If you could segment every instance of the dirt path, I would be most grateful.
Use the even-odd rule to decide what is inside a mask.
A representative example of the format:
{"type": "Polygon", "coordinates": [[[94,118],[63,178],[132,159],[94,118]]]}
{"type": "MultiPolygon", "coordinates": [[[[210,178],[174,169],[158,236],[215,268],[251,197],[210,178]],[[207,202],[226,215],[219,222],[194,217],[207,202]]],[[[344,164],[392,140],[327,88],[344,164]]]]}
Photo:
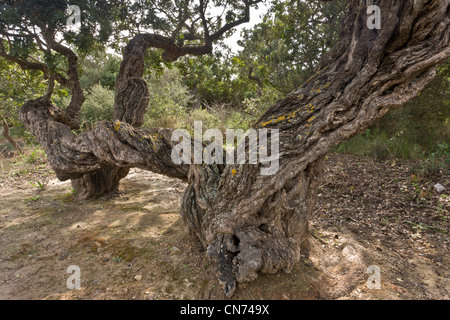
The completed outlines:
{"type": "MultiPolygon", "coordinates": [[[[81,203],[74,202],[70,183],[57,181],[46,163],[27,164],[16,159],[3,159],[0,180],[0,299],[213,299],[224,298],[217,284],[213,263],[185,230],[178,213],[180,199],[185,186],[182,182],[149,172],[133,169],[121,186],[121,193],[113,199],[81,203]],[[66,271],[70,265],[80,266],[81,275],[81,290],[67,290],[66,281],[70,275],[66,271]],[[38,181],[42,184],[48,182],[41,191],[38,181]]],[[[311,248],[309,258],[305,256],[290,274],[282,273],[262,276],[252,283],[238,288],[233,299],[449,299],[449,197],[429,190],[431,184],[438,182],[450,190],[449,172],[443,172],[433,179],[421,181],[408,172],[411,164],[394,162],[376,163],[370,160],[350,156],[330,155],[326,162],[327,174],[320,191],[317,209],[311,221],[311,248]],[[370,275],[365,272],[370,265],[378,266],[381,272],[381,289],[368,289],[366,282],[370,275]]]]}

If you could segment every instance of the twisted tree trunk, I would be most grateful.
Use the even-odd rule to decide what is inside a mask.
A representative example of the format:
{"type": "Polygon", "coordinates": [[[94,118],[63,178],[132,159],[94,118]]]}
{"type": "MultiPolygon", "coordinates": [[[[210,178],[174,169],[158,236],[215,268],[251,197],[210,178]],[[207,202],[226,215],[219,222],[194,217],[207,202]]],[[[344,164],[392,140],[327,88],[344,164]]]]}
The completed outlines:
{"type": "MultiPolygon", "coordinates": [[[[194,165],[174,164],[171,158],[171,129],[139,130],[124,122],[101,122],[91,131],[75,137],[65,124],[55,121],[57,113],[47,101],[40,100],[30,101],[23,106],[20,116],[24,124],[39,140],[46,150],[49,160],[60,179],[74,179],[112,166],[124,168],[138,167],[188,181],[181,205],[181,213],[187,227],[196,235],[211,256],[218,260],[218,276],[227,295],[232,295],[237,284],[255,279],[259,273],[273,273],[281,270],[290,271],[299,258],[302,251],[307,249],[308,217],[313,210],[322,173],[324,155],[334,146],[364,130],[389,110],[404,103],[419,93],[434,76],[436,67],[450,57],[450,25],[449,2],[445,0],[376,0],[382,12],[382,26],[380,30],[367,28],[366,0],[351,0],[349,13],[343,23],[340,42],[319,64],[314,75],[303,85],[270,108],[259,120],[255,128],[279,129],[280,169],[273,175],[260,175],[262,164],[194,165]]],[[[139,87],[142,83],[139,77],[130,79],[121,91],[130,95],[122,101],[133,99],[141,101],[144,90],[135,95],[130,86],[139,87]]],[[[144,51],[147,47],[149,39],[158,40],[156,36],[140,35],[134,43],[144,51]]],[[[139,114],[141,109],[125,106],[123,114],[139,114]]],[[[164,48],[172,58],[177,55],[169,48],[164,48]]],[[[135,63],[140,65],[143,59],[136,56],[135,63]]],[[[131,122],[124,115],[123,121],[131,122]]]]}
{"type": "MultiPolygon", "coordinates": [[[[146,83],[142,78],[144,70],[144,58],[147,47],[143,44],[135,45],[140,39],[135,37],[128,45],[125,50],[118,75],[116,81],[116,92],[114,104],[114,119],[126,122],[136,127],[140,127],[143,123],[144,116],[149,99],[148,87],[146,83]]],[[[121,179],[127,176],[129,172],[129,168],[113,166],[83,175],[81,178],[71,179],[72,186],[76,192],[78,199],[95,199],[101,197],[107,197],[117,192],[119,185],[121,179]]]]}
{"type": "MultiPolygon", "coordinates": [[[[147,84],[142,78],[145,68],[144,59],[146,51],[150,48],[161,48],[165,50],[163,58],[168,61],[172,61],[180,56],[188,54],[193,54],[198,55],[210,52],[211,46],[180,48],[170,39],[154,34],[139,34],[132,39],[124,50],[123,58],[117,78],[115,87],[116,91],[114,103],[114,119],[130,124],[136,128],[140,127],[143,123],[149,99],[149,93],[147,84]]],[[[130,168],[123,168],[112,166],[90,173],[84,175],[80,178],[72,179],[72,185],[77,194],[78,199],[95,199],[101,197],[108,197],[118,191],[120,180],[128,174],[130,168]]]]}

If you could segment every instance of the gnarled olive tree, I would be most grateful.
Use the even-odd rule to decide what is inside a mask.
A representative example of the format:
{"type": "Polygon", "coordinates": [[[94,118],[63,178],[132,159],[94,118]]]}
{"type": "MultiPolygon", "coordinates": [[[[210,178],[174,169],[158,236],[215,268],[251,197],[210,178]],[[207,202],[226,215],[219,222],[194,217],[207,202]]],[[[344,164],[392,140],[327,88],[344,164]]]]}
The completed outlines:
{"type": "MultiPolygon", "coordinates": [[[[89,174],[94,183],[102,170],[126,170],[131,167],[137,167],[185,180],[188,184],[181,205],[181,214],[186,225],[199,239],[209,254],[218,260],[218,277],[228,295],[233,295],[236,284],[255,279],[259,273],[274,273],[280,270],[289,271],[299,259],[301,250],[305,249],[308,232],[308,217],[315,206],[317,191],[322,174],[324,156],[332,147],[364,130],[391,109],[404,103],[419,93],[435,74],[436,67],[450,57],[450,3],[446,0],[379,0],[368,3],[378,5],[381,11],[381,29],[369,29],[366,24],[368,0],[350,0],[348,13],[341,26],[341,38],[338,44],[322,58],[311,78],[285,97],[274,104],[258,121],[254,128],[279,128],[280,142],[280,168],[276,174],[267,176],[260,174],[261,165],[175,165],[171,159],[172,142],[171,137],[172,129],[136,129],[141,123],[146,104],[147,87],[141,77],[145,50],[151,46],[165,50],[165,59],[173,60],[184,54],[196,53],[200,50],[210,51],[212,37],[205,32],[204,45],[199,47],[182,47],[169,38],[150,34],[138,34],[128,44],[117,81],[115,112],[116,122],[99,122],[93,130],[76,136],[71,131],[72,119],[80,104],[72,103],[68,110],[61,110],[52,105],[47,98],[27,102],[21,110],[20,117],[26,127],[37,137],[47,153],[49,161],[60,179],[82,179],[89,174]]],[[[47,42],[51,49],[64,51],[57,43],[47,42]]],[[[206,18],[200,14],[200,20],[206,25],[206,18]]],[[[68,81],[76,80],[76,71],[68,81]]]]}

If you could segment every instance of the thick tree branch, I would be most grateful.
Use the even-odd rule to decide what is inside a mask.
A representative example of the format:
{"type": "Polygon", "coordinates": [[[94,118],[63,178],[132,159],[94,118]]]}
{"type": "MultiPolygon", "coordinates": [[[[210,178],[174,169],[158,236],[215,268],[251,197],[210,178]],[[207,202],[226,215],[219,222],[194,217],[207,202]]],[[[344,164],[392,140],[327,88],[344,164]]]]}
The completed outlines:
{"type": "Polygon", "coordinates": [[[96,171],[113,166],[126,168],[137,167],[185,180],[189,169],[188,165],[175,165],[171,158],[171,151],[174,145],[171,139],[172,129],[165,129],[139,130],[124,122],[117,121],[113,122],[101,122],[91,131],[75,136],[64,123],[53,119],[66,116],[63,112],[43,99],[28,101],[20,110],[20,119],[29,131],[34,134],[47,153],[48,159],[60,180],[75,179],[96,171]]]}
{"type": "Polygon", "coordinates": [[[65,56],[67,60],[68,64],[68,68],[67,72],[68,76],[68,85],[71,91],[72,96],[68,107],[65,111],[69,117],[73,119],[74,129],[79,127],[78,123],[79,119],[79,115],[81,107],[84,102],[85,98],[79,79],[78,66],[78,58],[76,54],[69,48],[55,41],[55,31],[51,29],[43,29],[42,35],[44,39],[50,48],[55,51],[65,56]]]}
{"type": "Polygon", "coordinates": [[[188,47],[179,47],[169,38],[160,35],[152,34],[138,34],[129,43],[125,49],[122,62],[116,82],[116,90],[114,114],[115,119],[127,122],[136,127],[142,125],[144,116],[148,102],[148,88],[142,77],[145,68],[144,61],[145,53],[148,48],[158,48],[164,50],[163,58],[167,61],[173,61],[182,56],[207,54],[211,52],[212,48],[208,46],[188,47]]]}

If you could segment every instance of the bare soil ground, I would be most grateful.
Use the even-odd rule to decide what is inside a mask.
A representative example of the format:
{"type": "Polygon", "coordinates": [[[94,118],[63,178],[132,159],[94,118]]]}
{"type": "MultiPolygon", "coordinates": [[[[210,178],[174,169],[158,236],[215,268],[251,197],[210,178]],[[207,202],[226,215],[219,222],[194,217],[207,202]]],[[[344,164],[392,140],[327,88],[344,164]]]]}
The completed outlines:
{"type": "MultiPolygon", "coordinates": [[[[215,277],[215,265],[194,239],[190,238],[179,216],[179,203],[185,186],[183,182],[134,168],[121,184],[120,192],[115,198],[81,203],[76,202],[69,182],[59,182],[45,161],[28,157],[0,158],[0,299],[225,299],[215,277]],[[81,271],[81,289],[69,290],[65,284],[69,276],[66,269],[71,265],[78,265],[81,271]]],[[[431,178],[421,179],[410,173],[413,162],[389,161],[382,163],[360,157],[331,154],[326,159],[326,177],[319,191],[317,208],[311,219],[310,251],[291,272],[260,276],[256,281],[238,287],[232,299],[449,299],[449,208],[450,172],[441,172],[431,178]],[[381,289],[369,289],[366,283],[371,274],[365,272],[370,265],[379,266],[381,289]],[[447,190],[440,194],[434,192],[432,186],[439,181],[447,190]]]]}

